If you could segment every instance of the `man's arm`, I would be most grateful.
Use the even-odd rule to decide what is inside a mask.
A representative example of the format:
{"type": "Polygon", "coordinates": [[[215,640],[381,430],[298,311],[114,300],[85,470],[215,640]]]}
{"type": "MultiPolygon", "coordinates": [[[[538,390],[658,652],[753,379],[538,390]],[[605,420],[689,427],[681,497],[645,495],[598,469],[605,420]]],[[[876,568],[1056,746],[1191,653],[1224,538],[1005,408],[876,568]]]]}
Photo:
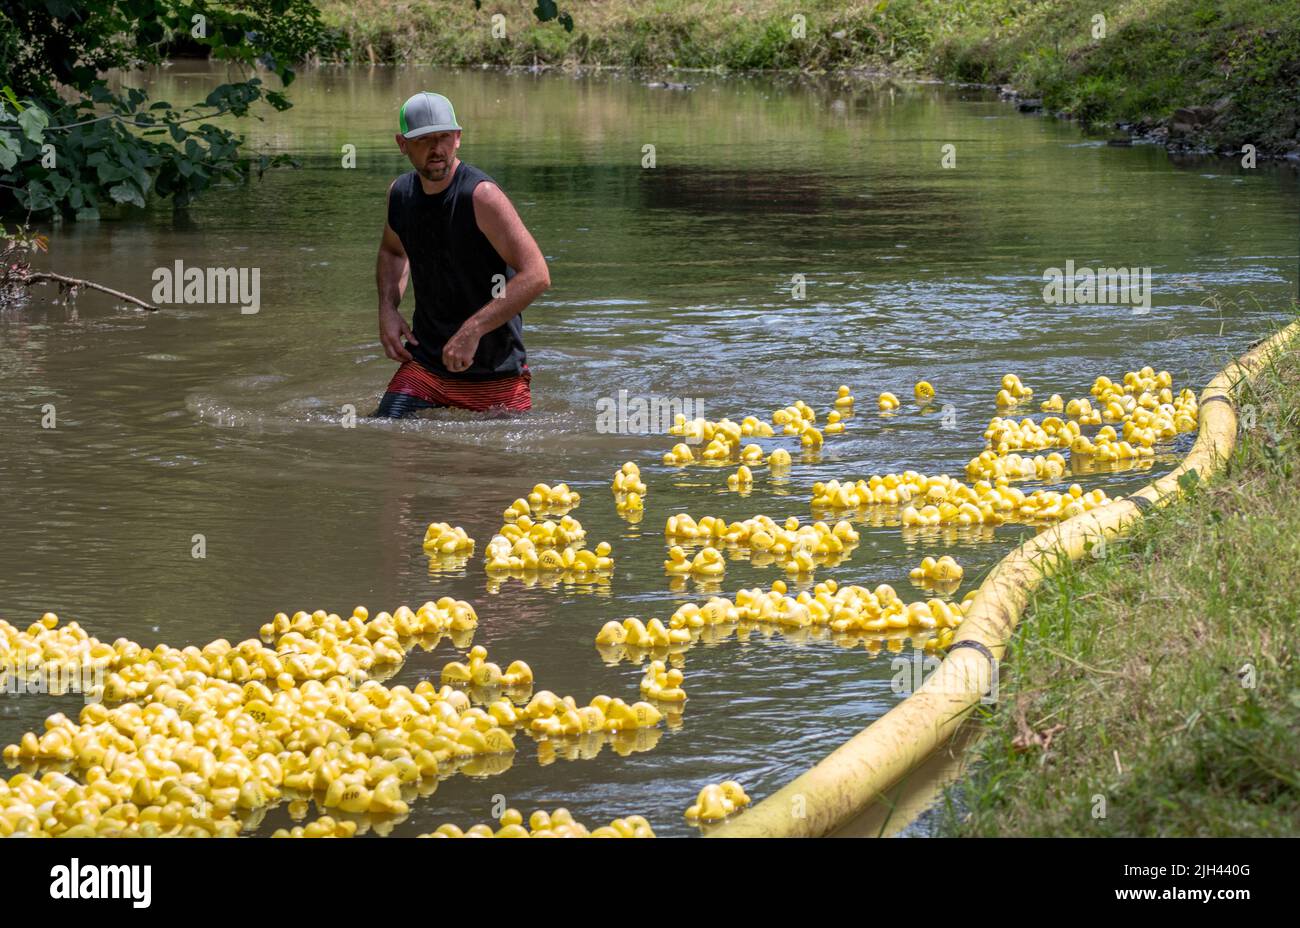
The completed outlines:
{"type": "MultiPolygon", "coordinates": [[[[392,360],[402,362],[411,361],[412,357],[402,344],[403,337],[414,344],[419,344],[398,308],[409,279],[409,263],[400,239],[386,221],[377,258],[376,277],[378,297],[379,335],[386,355],[392,360]]],[[[391,197],[392,184],[387,195],[391,197]]]]}
{"type": "Polygon", "coordinates": [[[507,196],[494,183],[482,182],[475,188],[473,200],[477,225],[507,265],[515,269],[516,273],[505,286],[502,296],[492,299],[467,320],[444,348],[442,360],[447,369],[454,372],[463,371],[472,364],[481,337],[502,325],[524,310],[533,300],[550,286],[550,276],[544,257],[507,196]]]}

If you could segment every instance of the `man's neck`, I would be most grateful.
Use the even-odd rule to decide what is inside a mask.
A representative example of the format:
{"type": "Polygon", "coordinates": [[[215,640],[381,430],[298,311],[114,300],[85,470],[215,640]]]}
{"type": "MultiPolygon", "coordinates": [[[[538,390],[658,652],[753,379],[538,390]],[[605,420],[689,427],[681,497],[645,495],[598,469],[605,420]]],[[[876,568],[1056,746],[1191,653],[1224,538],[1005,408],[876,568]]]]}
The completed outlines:
{"type": "Polygon", "coordinates": [[[446,176],[442,180],[434,182],[428,180],[421,175],[418,175],[423,191],[427,194],[437,194],[443,192],[449,187],[461,162],[458,157],[454,157],[452,165],[446,176]]]}

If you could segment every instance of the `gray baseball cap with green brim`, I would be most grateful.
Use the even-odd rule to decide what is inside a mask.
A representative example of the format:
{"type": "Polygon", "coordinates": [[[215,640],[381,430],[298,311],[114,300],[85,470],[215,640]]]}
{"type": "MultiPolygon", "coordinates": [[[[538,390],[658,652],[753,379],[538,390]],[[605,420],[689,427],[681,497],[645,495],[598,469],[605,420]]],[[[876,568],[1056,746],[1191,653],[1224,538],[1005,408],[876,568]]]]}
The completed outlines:
{"type": "Polygon", "coordinates": [[[408,140],[432,133],[447,131],[460,131],[462,127],[457,122],[453,107],[449,99],[441,94],[426,91],[417,93],[405,101],[399,113],[399,125],[401,134],[408,140]]]}

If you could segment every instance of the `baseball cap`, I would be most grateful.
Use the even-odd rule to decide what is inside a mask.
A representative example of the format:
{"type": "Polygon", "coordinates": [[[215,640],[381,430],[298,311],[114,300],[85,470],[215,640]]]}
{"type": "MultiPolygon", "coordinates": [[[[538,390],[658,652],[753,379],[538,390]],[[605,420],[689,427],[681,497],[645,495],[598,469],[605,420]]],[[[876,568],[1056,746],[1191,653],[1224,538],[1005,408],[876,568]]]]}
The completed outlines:
{"type": "Polygon", "coordinates": [[[440,94],[424,91],[415,94],[405,101],[399,112],[399,125],[401,133],[406,139],[411,139],[432,133],[444,131],[456,131],[462,128],[457,122],[452,104],[448,98],[440,94]]]}

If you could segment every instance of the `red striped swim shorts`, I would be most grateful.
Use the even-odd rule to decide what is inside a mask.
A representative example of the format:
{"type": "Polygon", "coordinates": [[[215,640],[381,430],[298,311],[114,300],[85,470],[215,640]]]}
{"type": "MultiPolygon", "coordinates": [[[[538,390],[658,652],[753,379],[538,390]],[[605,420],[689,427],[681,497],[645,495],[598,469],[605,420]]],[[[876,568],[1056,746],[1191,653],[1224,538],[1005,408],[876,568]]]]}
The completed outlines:
{"type": "Polygon", "coordinates": [[[454,379],[436,374],[413,360],[402,364],[389,383],[375,416],[398,418],[419,409],[442,407],[456,407],[477,411],[498,410],[525,411],[531,409],[530,372],[526,366],[519,375],[483,380],[454,379]]]}

